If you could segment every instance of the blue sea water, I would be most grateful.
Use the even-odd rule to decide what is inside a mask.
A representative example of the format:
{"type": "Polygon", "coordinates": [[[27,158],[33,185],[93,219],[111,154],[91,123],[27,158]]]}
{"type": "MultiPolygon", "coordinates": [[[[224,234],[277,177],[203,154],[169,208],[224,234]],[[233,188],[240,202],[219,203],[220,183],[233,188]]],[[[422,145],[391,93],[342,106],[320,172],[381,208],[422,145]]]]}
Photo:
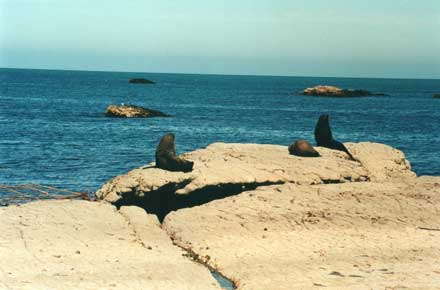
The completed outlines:
{"type": "Polygon", "coordinates": [[[343,142],[373,141],[388,144],[404,151],[418,175],[440,175],[440,100],[431,98],[434,93],[440,93],[440,80],[420,80],[244,76],[172,74],[0,69],[0,184],[40,183],[73,190],[93,192],[110,178],[154,160],[155,146],[165,132],[175,132],[178,154],[203,147],[213,142],[244,142],[288,145],[293,141],[300,138],[314,142],[313,131],[319,114],[329,113],[334,137],[343,142]],[[390,96],[343,99],[323,98],[300,96],[295,92],[319,84],[334,85],[346,88],[359,88],[385,93],[390,96]],[[129,119],[106,118],[103,113],[107,105],[122,103],[144,106],[171,114],[173,118],[129,119]],[[143,77],[156,81],[156,85],[137,85],[128,83],[128,78],[143,77]]]}

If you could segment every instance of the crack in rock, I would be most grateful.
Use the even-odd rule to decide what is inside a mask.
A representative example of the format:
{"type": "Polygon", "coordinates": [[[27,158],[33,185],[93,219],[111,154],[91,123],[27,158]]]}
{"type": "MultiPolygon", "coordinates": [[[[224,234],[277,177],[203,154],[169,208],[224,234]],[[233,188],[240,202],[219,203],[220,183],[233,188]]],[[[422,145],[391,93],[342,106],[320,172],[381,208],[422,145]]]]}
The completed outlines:
{"type": "MultiPolygon", "coordinates": [[[[41,261],[29,248],[29,246],[25,237],[23,229],[18,226],[14,225],[14,226],[18,231],[21,239],[23,243],[23,245],[26,251],[37,261],[41,263],[41,261]]],[[[26,225],[20,220],[19,225],[24,226],[26,225]]]]}
{"type": "MultiPolygon", "coordinates": [[[[186,256],[187,257],[193,261],[209,269],[209,270],[213,276],[217,281],[220,284],[220,280],[226,280],[229,285],[225,286],[227,287],[232,290],[238,289],[237,288],[238,283],[235,281],[227,277],[222,273],[214,266],[210,264],[209,263],[210,257],[208,256],[202,257],[199,255],[189,247],[185,247],[185,246],[179,244],[176,240],[174,235],[169,233],[168,232],[167,230],[162,228],[167,234],[170,238],[174,246],[178,247],[187,253],[186,256]],[[215,276],[217,275],[223,279],[219,279],[215,276]]],[[[223,287],[224,285],[219,285],[223,287]]]]}
{"type": "Polygon", "coordinates": [[[136,238],[136,240],[135,241],[143,247],[143,248],[148,249],[147,245],[144,243],[137,231],[135,227],[131,222],[129,217],[122,212],[118,210],[116,212],[124,219],[129,227],[133,232],[136,238]]]}
{"type": "MultiPolygon", "coordinates": [[[[185,252],[184,256],[188,258],[193,262],[197,263],[208,269],[213,277],[219,283],[221,287],[227,287],[224,289],[231,290],[236,289],[235,284],[216,269],[205,262],[193,251],[180,246],[174,242],[174,237],[167,232],[161,225],[160,230],[166,234],[170,239],[173,245],[178,248],[185,252]],[[223,284],[219,282],[222,280],[223,284]]],[[[134,234],[136,238],[136,242],[141,245],[145,249],[152,249],[149,247],[145,244],[140,235],[131,221],[130,216],[125,213],[121,210],[115,210],[125,221],[134,234]]]]}

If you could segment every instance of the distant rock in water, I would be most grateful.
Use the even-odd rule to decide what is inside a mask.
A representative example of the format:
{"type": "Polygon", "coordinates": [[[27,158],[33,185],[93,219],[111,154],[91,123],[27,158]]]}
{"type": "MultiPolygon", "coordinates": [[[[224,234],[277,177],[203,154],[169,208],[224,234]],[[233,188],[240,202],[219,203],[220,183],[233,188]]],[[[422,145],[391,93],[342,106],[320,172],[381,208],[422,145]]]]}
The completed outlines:
{"type": "Polygon", "coordinates": [[[127,105],[109,105],[106,110],[105,114],[109,117],[130,118],[139,118],[162,117],[169,117],[171,116],[162,112],[145,108],[139,106],[127,105]]]}
{"type": "Polygon", "coordinates": [[[136,84],[154,84],[156,83],[152,81],[144,78],[133,78],[135,79],[131,79],[130,78],[129,83],[136,84]]]}
{"type": "Polygon", "coordinates": [[[356,90],[342,89],[337,87],[331,86],[326,86],[320,85],[310,88],[308,88],[299,93],[302,95],[312,96],[331,97],[355,97],[378,96],[383,96],[386,94],[378,93],[371,93],[370,91],[364,90],[356,90]]]}
{"type": "Polygon", "coordinates": [[[440,94],[435,94],[434,93],[433,98],[438,99],[440,99],[440,94]]]}

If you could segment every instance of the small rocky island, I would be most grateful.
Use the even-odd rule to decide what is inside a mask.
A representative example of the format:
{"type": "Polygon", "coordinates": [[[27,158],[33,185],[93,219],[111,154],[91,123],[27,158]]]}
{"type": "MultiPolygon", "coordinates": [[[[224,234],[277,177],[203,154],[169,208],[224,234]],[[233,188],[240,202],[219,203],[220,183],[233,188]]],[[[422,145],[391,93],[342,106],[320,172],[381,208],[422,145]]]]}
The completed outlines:
{"type": "Polygon", "coordinates": [[[140,118],[163,117],[169,117],[171,116],[162,112],[142,107],[138,106],[130,105],[109,105],[106,110],[104,114],[108,117],[127,118],[140,118]]]}
{"type": "Polygon", "coordinates": [[[144,78],[134,78],[129,80],[129,83],[136,84],[155,84],[155,82],[144,78]]]}
{"type": "Polygon", "coordinates": [[[346,98],[355,97],[378,96],[383,96],[386,94],[380,93],[373,93],[369,91],[360,89],[355,90],[347,89],[343,89],[334,86],[318,85],[318,86],[307,88],[300,93],[301,95],[312,96],[329,97],[346,98]]]}

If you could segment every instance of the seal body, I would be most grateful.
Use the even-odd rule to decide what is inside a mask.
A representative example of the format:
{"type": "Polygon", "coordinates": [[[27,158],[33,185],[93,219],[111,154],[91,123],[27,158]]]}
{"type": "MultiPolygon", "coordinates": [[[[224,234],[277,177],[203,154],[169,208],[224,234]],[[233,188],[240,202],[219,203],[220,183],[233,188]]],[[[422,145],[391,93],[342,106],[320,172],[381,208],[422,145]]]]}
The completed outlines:
{"type": "Polygon", "coordinates": [[[320,155],[313,147],[310,143],[305,140],[298,140],[291,144],[288,149],[290,154],[302,157],[319,157],[320,155]]]}
{"type": "Polygon", "coordinates": [[[170,171],[175,171],[188,172],[192,171],[194,162],[185,160],[176,156],[175,145],[174,141],[175,137],[173,133],[168,133],[162,137],[156,149],[156,167],[159,168],[170,171]]]}
{"type": "Polygon", "coordinates": [[[355,160],[351,153],[347,149],[344,144],[334,139],[333,138],[329,123],[329,115],[324,114],[320,116],[315,128],[315,138],[317,146],[324,147],[331,149],[342,151],[347,153],[351,160],[355,160]]]}

